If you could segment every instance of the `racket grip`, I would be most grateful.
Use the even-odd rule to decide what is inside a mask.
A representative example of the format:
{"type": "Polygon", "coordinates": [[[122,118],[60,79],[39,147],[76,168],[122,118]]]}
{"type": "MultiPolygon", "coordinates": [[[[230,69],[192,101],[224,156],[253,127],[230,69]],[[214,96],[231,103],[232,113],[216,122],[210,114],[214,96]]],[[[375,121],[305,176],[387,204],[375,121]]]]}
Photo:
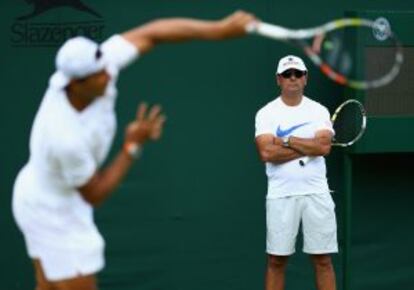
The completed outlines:
{"type": "Polygon", "coordinates": [[[262,36],[279,40],[287,38],[291,32],[290,30],[279,26],[263,22],[259,22],[255,21],[248,24],[247,24],[245,29],[248,33],[261,35],[262,36]]]}
{"type": "Polygon", "coordinates": [[[256,33],[257,29],[257,27],[259,24],[259,22],[255,21],[251,21],[253,22],[249,22],[245,27],[246,32],[251,34],[256,33]]]}

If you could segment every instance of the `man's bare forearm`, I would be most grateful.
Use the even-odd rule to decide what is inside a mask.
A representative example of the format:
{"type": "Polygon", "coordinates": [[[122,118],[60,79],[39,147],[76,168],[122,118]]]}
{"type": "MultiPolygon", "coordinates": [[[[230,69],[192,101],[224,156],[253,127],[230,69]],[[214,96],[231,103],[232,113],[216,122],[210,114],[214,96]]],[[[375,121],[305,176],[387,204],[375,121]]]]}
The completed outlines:
{"type": "Polygon", "coordinates": [[[302,155],[311,156],[323,156],[329,154],[331,145],[330,146],[330,141],[325,138],[305,138],[293,137],[293,136],[289,138],[289,147],[296,151],[301,153],[302,155]]]}
{"type": "Polygon", "coordinates": [[[266,153],[265,154],[265,160],[262,161],[264,161],[273,163],[277,164],[281,164],[304,156],[300,153],[291,148],[287,148],[277,145],[273,145],[268,148],[266,153]]]}
{"type": "Polygon", "coordinates": [[[167,19],[156,20],[144,25],[143,26],[129,31],[122,35],[133,42],[136,39],[143,37],[147,37],[154,41],[154,44],[162,42],[176,42],[195,39],[220,39],[223,35],[223,31],[219,28],[220,23],[216,21],[208,21],[179,18],[171,18],[167,19]]]}
{"type": "Polygon", "coordinates": [[[122,34],[124,38],[136,46],[141,53],[145,53],[151,49],[157,44],[165,42],[178,42],[192,40],[219,40],[241,36],[246,34],[246,25],[255,19],[253,15],[242,11],[238,11],[227,17],[216,21],[201,20],[188,18],[168,18],[156,20],[130,30],[122,34]]]}
{"type": "Polygon", "coordinates": [[[262,161],[269,162],[277,164],[281,164],[304,156],[304,155],[297,151],[292,148],[284,147],[281,139],[277,137],[273,137],[273,141],[271,144],[267,144],[259,153],[262,161]]]}
{"type": "Polygon", "coordinates": [[[94,206],[101,204],[116,188],[120,183],[127,173],[133,162],[133,158],[124,151],[126,150],[121,150],[111,163],[105,168],[99,172],[98,171],[87,184],[79,189],[84,199],[94,206]]]}

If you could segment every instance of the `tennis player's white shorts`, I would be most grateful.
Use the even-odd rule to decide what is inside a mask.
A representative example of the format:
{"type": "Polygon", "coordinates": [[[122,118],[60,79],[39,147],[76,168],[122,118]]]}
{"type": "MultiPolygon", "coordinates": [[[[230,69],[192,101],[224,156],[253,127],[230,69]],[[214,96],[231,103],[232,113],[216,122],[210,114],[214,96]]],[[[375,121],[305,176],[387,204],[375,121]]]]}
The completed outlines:
{"type": "Polygon", "coordinates": [[[41,220],[41,218],[29,215],[27,210],[23,215],[19,213],[25,206],[14,207],[14,213],[19,227],[23,234],[29,257],[33,259],[39,259],[46,277],[48,281],[59,281],[74,278],[80,275],[89,275],[94,274],[103,269],[105,263],[104,258],[104,242],[98,232],[93,235],[89,232],[85,238],[81,234],[74,238],[70,229],[62,229],[58,230],[46,222],[41,220]]]}
{"type": "Polygon", "coordinates": [[[53,229],[53,223],[48,223],[47,220],[42,220],[42,216],[38,216],[32,215],[29,208],[24,205],[14,206],[14,214],[18,225],[23,234],[29,257],[33,259],[39,259],[46,277],[48,281],[59,281],[74,278],[80,275],[89,275],[94,274],[103,269],[105,263],[104,258],[104,242],[99,233],[88,233],[84,238],[80,232],[75,238],[70,229],[53,229]],[[21,213],[22,209],[26,212],[21,213]]]}
{"type": "Polygon", "coordinates": [[[335,213],[335,206],[330,193],[324,194],[316,194],[292,196],[266,200],[266,211],[267,233],[266,249],[268,254],[284,256],[293,254],[295,251],[296,240],[300,224],[302,224],[303,237],[303,252],[310,254],[325,254],[338,252],[337,235],[337,229],[335,213]]]}
{"type": "MultiPolygon", "coordinates": [[[[74,278],[80,275],[89,275],[94,274],[103,269],[105,263],[104,258],[104,248],[105,244],[103,239],[92,219],[92,213],[85,212],[85,214],[90,215],[91,219],[88,218],[82,219],[73,208],[64,209],[51,207],[39,200],[30,199],[29,193],[34,190],[32,180],[36,177],[32,174],[26,174],[27,171],[23,171],[19,176],[14,189],[12,207],[15,220],[24,237],[29,257],[40,260],[43,270],[48,281],[59,281],[74,278]],[[20,182],[21,178],[26,178],[24,182],[20,182]]],[[[79,197],[76,201],[76,210],[88,209],[86,203],[79,197]]]]}

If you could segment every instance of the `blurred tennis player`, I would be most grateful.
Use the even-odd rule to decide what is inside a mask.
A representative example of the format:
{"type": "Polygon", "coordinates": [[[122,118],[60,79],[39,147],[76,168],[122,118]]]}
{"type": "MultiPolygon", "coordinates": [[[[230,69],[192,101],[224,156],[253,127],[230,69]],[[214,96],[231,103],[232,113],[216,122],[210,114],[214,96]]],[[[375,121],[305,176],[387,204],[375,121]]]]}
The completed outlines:
{"type": "Polygon", "coordinates": [[[83,37],[78,37],[68,40],[59,50],[56,57],[56,72],[51,76],[48,87],[34,120],[30,138],[30,158],[18,175],[14,186],[13,211],[15,219],[24,236],[28,253],[34,262],[37,290],[97,290],[96,273],[104,267],[104,241],[93,220],[93,207],[104,201],[121,181],[146,142],[160,138],[165,119],[158,105],[149,109],[146,105],[139,106],[136,117],[126,128],[123,148],[107,167],[99,169],[110,149],[115,132],[115,113],[114,108],[117,94],[116,85],[119,71],[141,55],[151,50],[155,45],[165,42],[176,42],[196,39],[205,40],[221,40],[245,35],[245,26],[255,19],[251,14],[239,11],[221,20],[211,21],[177,18],[155,20],[119,35],[114,35],[101,45],[83,37]]]}
{"type": "Polygon", "coordinates": [[[277,69],[277,82],[281,90],[281,95],[260,109],[256,116],[256,143],[260,157],[266,164],[266,171],[268,178],[268,188],[266,206],[267,238],[267,249],[268,259],[266,275],[266,290],[284,290],[285,271],[289,256],[295,252],[295,245],[300,223],[302,223],[304,239],[303,251],[311,256],[316,273],[317,289],[322,290],[335,290],[335,276],[329,253],[337,253],[336,221],[333,201],[330,195],[326,175],[326,166],[323,156],[330,152],[333,131],[329,113],[325,107],[303,95],[304,89],[308,80],[307,69],[303,61],[298,57],[289,55],[279,61],[277,69]],[[301,166],[300,158],[304,156],[315,156],[306,166],[301,166]]]}

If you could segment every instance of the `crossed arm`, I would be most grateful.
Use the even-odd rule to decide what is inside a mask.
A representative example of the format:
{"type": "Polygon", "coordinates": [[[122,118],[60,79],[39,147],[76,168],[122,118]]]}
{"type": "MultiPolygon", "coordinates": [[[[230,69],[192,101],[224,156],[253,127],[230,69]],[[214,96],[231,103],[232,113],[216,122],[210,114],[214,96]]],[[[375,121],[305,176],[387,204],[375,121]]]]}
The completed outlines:
{"type": "Polygon", "coordinates": [[[281,164],[304,156],[324,156],[330,153],[332,134],[329,130],[321,130],[316,133],[314,138],[309,138],[289,137],[289,147],[284,147],[283,144],[282,139],[271,134],[263,134],[256,137],[256,145],[260,157],[263,162],[269,162],[277,164],[281,164]]]}
{"type": "Polygon", "coordinates": [[[331,131],[327,130],[323,130],[316,132],[316,133],[314,138],[309,138],[289,137],[289,147],[298,152],[304,155],[309,156],[324,156],[329,154],[331,149],[331,141],[333,136],[331,131]]]}

